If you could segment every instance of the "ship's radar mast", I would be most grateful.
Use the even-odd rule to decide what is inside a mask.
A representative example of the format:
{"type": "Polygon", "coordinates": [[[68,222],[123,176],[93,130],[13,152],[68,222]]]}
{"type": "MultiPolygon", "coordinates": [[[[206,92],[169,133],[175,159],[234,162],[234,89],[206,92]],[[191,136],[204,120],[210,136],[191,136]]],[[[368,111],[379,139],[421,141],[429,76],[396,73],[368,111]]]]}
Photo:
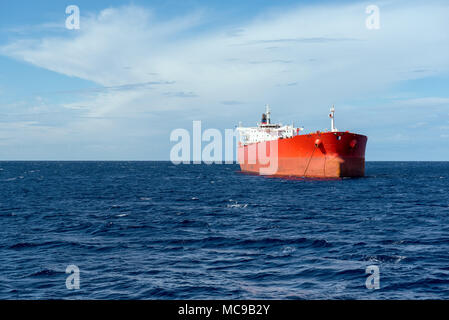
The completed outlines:
{"type": "Polygon", "coordinates": [[[337,132],[338,130],[335,126],[335,111],[334,104],[330,110],[331,114],[330,112],[329,116],[331,119],[331,131],[333,132],[337,132]]]}
{"type": "Polygon", "coordinates": [[[270,114],[271,116],[270,108],[268,104],[266,104],[266,116],[267,124],[271,124],[271,123],[270,114]]]}

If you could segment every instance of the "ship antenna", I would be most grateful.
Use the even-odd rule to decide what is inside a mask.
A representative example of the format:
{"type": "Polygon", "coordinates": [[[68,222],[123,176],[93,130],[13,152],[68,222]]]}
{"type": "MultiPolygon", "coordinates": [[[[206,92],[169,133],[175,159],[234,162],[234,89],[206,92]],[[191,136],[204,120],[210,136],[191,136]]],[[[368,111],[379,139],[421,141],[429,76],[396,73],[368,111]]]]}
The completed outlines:
{"type": "Polygon", "coordinates": [[[331,119],[331,131],[333,132],[337,132],[338,130],[335,126],[335,109],[333,104],[332,107],[330,110],[331,114],[330,112],[329,116],[331,119]]]}
{"type": "Polygon", "coordinates": [[[271,124],[270,116],[271,114],[270,109],[268,104],[266,104],[266,112],[267,120],[267,124],[271,124]]]}

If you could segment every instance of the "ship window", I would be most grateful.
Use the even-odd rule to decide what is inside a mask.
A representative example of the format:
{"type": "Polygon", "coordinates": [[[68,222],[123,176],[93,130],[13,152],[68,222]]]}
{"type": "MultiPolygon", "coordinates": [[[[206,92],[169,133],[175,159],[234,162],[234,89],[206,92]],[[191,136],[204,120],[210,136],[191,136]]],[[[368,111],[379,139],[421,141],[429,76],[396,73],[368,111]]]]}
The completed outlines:
{"type": "Polygon", "coordinates": [[[337,136],[337,140],[341,140],[341,136],[337,136]]]}

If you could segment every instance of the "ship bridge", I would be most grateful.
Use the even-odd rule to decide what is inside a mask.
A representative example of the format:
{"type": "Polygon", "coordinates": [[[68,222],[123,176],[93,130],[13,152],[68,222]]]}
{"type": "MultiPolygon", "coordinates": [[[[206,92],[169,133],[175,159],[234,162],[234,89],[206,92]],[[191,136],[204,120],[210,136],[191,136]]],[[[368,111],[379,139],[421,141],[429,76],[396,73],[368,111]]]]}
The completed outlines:
{"type": "Polygon", "coordinates": [[[266,112],[262,114],[262,118],[261,122],[257,124],[257,127],[243,127],[241,126],[237,127],[240,137],[240,142],[244,145],[267,141],[270,141],[279,139],[290,138],[294,136],[300,132],[304,128],[295,128],[293,124],[292,125],[272,124],[271,121],[271,114],[270,109],[268,105],[266,105],[266,112]]]}

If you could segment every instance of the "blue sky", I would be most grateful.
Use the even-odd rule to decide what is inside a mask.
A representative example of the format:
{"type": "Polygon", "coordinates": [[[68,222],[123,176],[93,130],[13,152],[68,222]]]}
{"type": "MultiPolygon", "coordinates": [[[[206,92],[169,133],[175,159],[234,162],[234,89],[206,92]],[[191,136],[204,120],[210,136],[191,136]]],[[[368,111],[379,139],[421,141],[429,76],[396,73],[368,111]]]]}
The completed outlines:
{"type": "Polygon", "coordinates": [[[447,1],[207,1],[1,1],[0,9],[0,160],[168,160],[171,147],[170,132],[178,128],[192,129],[192,120],[202,120],[204,128],[233,128],[240,120],[246,125],[254,125],[267,103],[271,104],[273,120],[304,126],[307,132],[329,128],[328,109],[334,103],[337,108],[337,128],[368,135],[367,160],[449,160],[449,12],[447,1]],[[69,5],[78,5],[81,13],[80,30],[67,30],[65,8],[69,5]],[[380,8],[380,30],[368,30],[365,25],[367,6],[373,4],[380,8]]]}

